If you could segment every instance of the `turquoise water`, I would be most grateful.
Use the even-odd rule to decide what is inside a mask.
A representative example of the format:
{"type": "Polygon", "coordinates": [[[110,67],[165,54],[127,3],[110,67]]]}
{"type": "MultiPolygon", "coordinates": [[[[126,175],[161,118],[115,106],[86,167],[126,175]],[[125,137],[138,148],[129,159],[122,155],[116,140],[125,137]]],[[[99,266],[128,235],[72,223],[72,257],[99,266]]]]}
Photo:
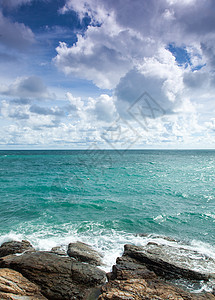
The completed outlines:
{"type": "Polygon", "coordinates": [[[90,243],[104,254],[107,264],[111,265],[123,249],[123,244],[128,242],[143,244],[151,238],[160,239],[165,236],[172,237],[189,246],[215,257],[214,247],[215,233],[215,151],[175,151],[160,150],[98,151],[0,151],[0,243],[10,239],[27,238],[37,249],[48,249],[59,244],[63,246],[70,242],[78,239],[90,243]]]}

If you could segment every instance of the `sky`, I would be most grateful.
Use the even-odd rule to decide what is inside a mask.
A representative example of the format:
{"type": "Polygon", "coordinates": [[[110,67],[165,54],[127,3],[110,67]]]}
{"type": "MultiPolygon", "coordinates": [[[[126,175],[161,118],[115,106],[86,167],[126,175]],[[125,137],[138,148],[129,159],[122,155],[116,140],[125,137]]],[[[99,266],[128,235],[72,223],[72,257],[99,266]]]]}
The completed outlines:
{"type": "Polygon", "coordinates": [[[0,149],[215,149],[215,0],[63,0],[0,0],[0,149]]]}

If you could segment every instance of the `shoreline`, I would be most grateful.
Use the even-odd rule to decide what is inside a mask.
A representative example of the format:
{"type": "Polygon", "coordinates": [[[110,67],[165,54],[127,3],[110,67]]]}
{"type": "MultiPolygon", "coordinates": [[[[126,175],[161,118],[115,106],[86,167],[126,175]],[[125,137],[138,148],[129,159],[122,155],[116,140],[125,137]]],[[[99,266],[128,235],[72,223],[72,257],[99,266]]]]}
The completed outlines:
{"type": "MultiPolygon", "coordinates": [[[[214,270],[215,262],[212,258],[208,258],[204,265],[206,270],[195,270],[195,261],[200,260],[199,253],[194,251],[189,252],[190,260],[188,264],[188,254],[181,244],[181,253],[176,254],[179,248],[175,248],[177,241],[173,239],[166,237],[166,244],[159,244],[155,238],[150,241],[144,246],[138,246],[130,244],[124,246],[124,251],[116,260],[112,268],[111,272],[106,273],[102,268],[104,269],[103,255],[91,246],[81,242],[74,242],[69,244],[67,248],[67,253],[60,245],[47,251],[36,251],[28,241],[3,243],[0,247],[0,273],[3,269],[8,268],[21,273],[25,277],[36,285],[45,299],[85,299],[86,294],[94,293],[101,289],[100,295],[98,299],[115,299],[114,293],[122,293],[124,288],[121,283],[127,284],[134,295],[140,293],[146,293],[151,285],[152,281],[160,292],[160,299],[170,299],[161,297],[169,290],[176,295],[183,287],[184,295],[189,295],[194,298],[181,298],[184,299],[201,299],[202,293],[208,297],[203,299],[215,299],[215,296],[211,293],[215,293],[215,275],[214,270]],[[54,275],[53,269],[57,268],[59,276],[63,278],[65,276],[71,277],[71,269],[73,274],[70,284],[77,289],[83,289],[83,282],[88,287],[84,294],[80,294],[82,298],[74,298],[77,296],[66,296],[65,291],[63,298],[52,298],[57,295],[58,291],[51,295],[47,291],[47,287],[54,282],[42,282],[43,272],[47,272],[47,266],[50,273],[51,279],[54,275]],[[61,267],[62,263],[69,271],[66,275],[61,267]],[[42,267],[38,276],[37,264],[37,260],[42,267]],[[194,293],[194,289],[190,295],[191,286],[201,293],[194,293]],[[5,251],[2,257],[1,250],[6,246],[5,251]],[[108,283],[105,283],[107,275],[108,283]],[[141,291],[137,290],[141,285],[141,291]],[[207,271],[205,267],[210,267],[207,271]],[[107,298],[112,294],[111,298],[107,298]]],[[[60,285],[65,283],[58,281],[60,285]]],[[[156,289],[150,291],[154,293],[156,289]]],[[[176,297],[171,299],[180,299],[176,297]]]]}
{"type": "Polygon", "coordinates": [[[115,231],[111,232],[104,232],[92,231],[80,234],[75,231],[64,236],[60,234],[56,235],[44,236],[40,232],[29,234],[16,234],[14,231],[0,236],[0,245],[6,242],[15,240],[19,241],[24,239],[29,241],[37,251],[50,251],[51,248],[60,246],[62,248],[66,251],[69,243],[79,241],[88,244],[103,255],[103,261],[104,263],[102,267],[104,271],[109,272],[117,257],[122,255],[124,244],[131,244],[139,246],[145,246],[149,243],[155,243],[162,245],[169,246],[169,250],[174,249],[179,252],[174,252],[170,255],[178,255],[180,251],[184,251],[187,256],[197,253],[196,265],[195,267],[196,271],[206,266],[199,264],[205,257],[209,257],[215,261],[215,246],[199,240],[192,240],[188,241],[184,240],[180,240],[174,237],[169,237],[164,235],[140,233],[135,234],[122,231],[120,232],[115,231]]]}

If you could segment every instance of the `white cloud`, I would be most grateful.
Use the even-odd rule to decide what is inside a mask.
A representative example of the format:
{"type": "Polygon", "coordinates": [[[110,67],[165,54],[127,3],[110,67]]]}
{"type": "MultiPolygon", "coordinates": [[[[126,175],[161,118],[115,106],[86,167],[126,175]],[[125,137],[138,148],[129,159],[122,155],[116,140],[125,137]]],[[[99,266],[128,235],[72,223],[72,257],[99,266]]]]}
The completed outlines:
{"type": "MultiPolygon", "coordinates": [[[[148,1],[112,0],[107,1],[99,0],[68,0],[61,10],[62,15],[74,9],[82,20],[87,15],[91,18],[91,22],[84,33],[77,35],[77,42],[72,45],[66,44],[62,36],[54,62],[69,78],[70,75],[91,81],[99,88],[104,88],[112,90],[113,97],[103,93],[98,97],[91,97],[85,98],[75,97],[68,91],[66,95],[67,103],[63,106],[59,106],[50,103],[42,107],[33,100],[46,97],[49,101],[54,97],[39,77],[20,77],[12,84],[0,87],[2,94],[12,97],[20,97],[20,103],[15,103],[2,102],[1,113],[1,119],[10,120],[12,124],[5,132],[1,129],[2,139],[15,143],[24,143],[49,144],[78,143],[86,146],[94,140],[107,146],[102,138],[104,131],[120,117],[125,121],[123,129],[127,123],[136,130],[131,130],[127,137],[130,142],[135,136],[137,131],[141,137],[138,145],[158,146],[163,145],[169,146],[207,144],[214,132],[214,120],[212,116],[215,110],[214,99],[214,87],[215,80],[214,73],[215,61],[214,2],[209,0],[200,1],[192,0],[152,0],[148,1]],[[152,99],[148,109],[141,101],[137,103],[136,110],[134,114],[129,110],[138,98],[145,90],[152,99]],[[183,50],[183,54],[170,52],[169,44],[183,50]],[[150,109],[155,111],[150,117],[150,109]],[[26,98],[30,98],[31,102],[26,102],[26,98]]],[[[0,27],[7,33],[2,40],[6,48],[20,48],[20,39],[25,47],[34,41],[34,35],[28,27],[22,24],[12,22],[0,14],[0,27]]],[[[14,6],[29,2],[28,0],[16,0],[14,6]]],[[[118,143],[119,148],[124,146],[123,138],[118,143]]]]}
{"type": "Polygon", "coordinates": [[[27,77],[21,77],[16,79],[12,84],[8,85],[0,85],[0,93],[4,95],[13,96],[23,98],[50,98],[54,99],[55,95],[50,93],[40,77],[34,76],[31,76],[27,77]]]}
{"type": "Polygon", "coordinates": [[[35,40],[34,35],[30,28],[21,23],[17,23],[17,22],[13,23],[9,18],[4,17],[1,11],[0,12],[0,31],[1,35],[0,38],[1,44],[9,48],[22,50],[29,46],[33,43],[35,43],[35,40]]]}
{"type": "Polygon", "coordinates": [[[81,121],[90,122],[94,125],[97,121],[100,122],[110,122],[114,120],[117,116],[117,113],[115,105],[114,98],[109,96],[110,95],[104,94],[100,95],[99,97],[95,99],[91,97],[84,101],[79,97],[75,97],[69,92],[68,91],[67,96],[67,97],[70,103],[70,107],[68,107],[71,112],[70,112],[72,117],[74,117],[74,111],[77,117],[78,116],[81,121]]]}
{"type": "Polygon", "coordinates": [[[95,104],[95,108],[94,109],[98,120],[109,122],[112,122],[115,118],[116,120],[117,114],[115,104],[113,98],[107,95],[103,94],[98,99],[95,104]]]}
{"type": "Polygon", "coordinates": [[[184,6],[189,5],[195,5],[196,0],[167,0],[167,4],[168,3],[171,5],[184,5],[182,6],[186,5],[184,6]]]}
{"type": "Polygon", "coordinates": [[[14,8],[21,5],[30,3],[31,2],[33,1],[31,0],[2,0],[2,6],[5,7],[14,8]]]}
{"type": "MultiPolygon", "coordinates": [[[[185,66],[179,67],[175,61],[175,58],[169,51],[165,50],[169,43],[174,43],[178,46],[183,46],[186,42],[186,48],[193,68],[202,65],[207,61],[206,56],[203,52],[201,43],[201,37],[203,41],[205,36],[196,38],[196,34],[195,30],[191,30],[188,16],[186,14],[187,8],[191,9],[193,1],[159,1],[136,1],[133,3],[127,0],[122,3],[114,1],[94,1],[88,0],[78,3],[73,0],[68,0],[62,12],[65,13],[72,8],[77,11],[81,18],[87,13],[92,17],[92,22],[83,36],[79,35],[77,43],[71,47],[62,42],[57,49],[57,54],[55,62],[59,69],[63,71],[67,74],[72,74],[85,79],[92,80],[98,87],[111,89],[115,88],[126,74],[131,74],[132,70],[136,69],[146,77],[165,79],[162,89],[168,94],[168,98],[173,102],[178,90],[183,87],[183,74],[185,66]],[[95,27],[95,20],[101,25],[95,27]],[[143,70],[147,64],[148,70],[143,70]]],[[[196,17],[203,18],[196,13],[202,9],[202,5],[198,3],[193,17],[196,21],[196,17]]],[[[206,46],[204,52],[210,52],[206,46]]]]}
{"type": "Polygon", "coordinates": [[[82,97],[74,97],[69,91],[68,93],[67,91],[66,96],[70,103],[71,107],[72,108],[73,108],[78,111],[82,110],[84,106],[84,103],[82,99],[80,98],[82,97]]]}
{"type": "MultiPolygon", "coordinates": [[[[59,69],[63,71],[67,74],[73,73],[72,74],[85,79],[92,80],[98,87],[111,89],[117,84],[122,76],[129,70],[131,63],[122,53],[125,52],[124,43],[125,38],[131,39],[130,35],[126,31],[122,32],[120,28],[115,28],[114,20],[110,15],[101,27],[89,27],[89,28],[84,36],[78,35],[78,41],[74,46],[70,47],[65,43],[61,43],[56,49],[57,53],[58,53],[54,60],[59,69]]],[[[134,48],[135,38],[134,36],[133,46],[134,48]]]]}
{"type": "Polygon", "coordinates": [[[210,122],[205,122],[206,129],[207,127],[208,129],[213,131],[215,135],[215,118],[210,118],[212,119],[208,121],[210,122]]]}
{"type": "Polygon", "coordinates": [[[11,120],[9,125],[2,126],[0,130],[1,137],[0,142],[1,145],[5,143],[15,145],[28,145],[32,144],[36,145],[53,147],[63,145],[66,147],[81,148],[89,147],[92,143],[96,143],[101,148],[109,148],[112,146],[120,148],[125,148],[131,144],[135,148],[146,146],[151,147],[156,146],[161,147],[165,146],[172,147],[176,145],[190,145],[195,142],[200,145],[207,142],[210,136],[202,136],[202,132],[210,130],[213,133],[214,120],[210,123],[200,126],[195,112],[192,108],[184,112],[170,115],[161,115],[160,118],[147,118],[147,127],[145,128],[134,119],[122,119],[121,124],[121,132],[118,136],[118,141],[112,144],[111,137],[109,129],[111,125],[115,128],[117,124],[118,117],[116,113],[115,103],[113,98],[107,95],[102,95],[96,99],[90,98],[86,100],[74,97],[69,92],[67,95],[69,103],[73,108],[71,111],[67,110],[67,106],[47,108],[45,107],[38,109],[38,106],[33,109],[31,103],[19,104],[14,102],[2,101],[1,108],[1,117],[2,124],[11,120]],[[60,115],[56,112],[58,112],[64,110],[70,114],[60,115]],[[102,138],[105,135],[107,139],[102,138]]]}
{"type": "Polygon", "coordinates": [[[68,0],[61,12],[66,13],[74,8],[82,19],[87,13],[91,18],[91,23],[83,36],[79,36],[76,45],[69,46],[64,43],[57,48],[58,55],[56,56],[55,61],[60,70],[93,81],[99,87],[113,89],[115,97],[115,104],[119,113],[125,118],[129,106],[144,91],[148,92],[168,114],[182,114],[192,113],[197,115],[201,99],[212,98],[213,92],[215,57],[214,43],[215,37],[214,29],[215,21],[213,14],[215,3],[211,1],[182,0],[138,1],[132,2],[128,0],[120,1],[103,1],[83,0],[79,2],[72,0],[68,0]],[[173,55],[168,49],[170,43],[175,46],[183,48],[187,55],[186,59],[182,54],[178,54],[180,58],[184,59],[184,63],[177,63],[177,54],[173,55]]]}

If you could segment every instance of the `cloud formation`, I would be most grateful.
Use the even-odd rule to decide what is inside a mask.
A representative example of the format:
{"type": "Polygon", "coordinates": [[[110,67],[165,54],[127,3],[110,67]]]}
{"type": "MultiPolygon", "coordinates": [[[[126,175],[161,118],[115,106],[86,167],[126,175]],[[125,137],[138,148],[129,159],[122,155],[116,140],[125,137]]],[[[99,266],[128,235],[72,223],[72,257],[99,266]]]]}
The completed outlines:
{"type": "Polygon", "coordinates": [[[31,2],[33,1],[31,0],[2,0],[2,6],[5,7],[10,8],[14,8],[21,5],[30,3],[31,2]]]}
{"type": "Polygon", "coordinates": [[[15,82],[7,86],[0,86],[0,90],[1,94],[9,96],[13,96],[23,98],[53,98],[55,94],[51,94],[46,86],[43,82],[41,78],[36,76],[32,76],[28,77],[21,77],[16,79],[15,82]]]}
{"type": "MultiPolygon", "coordinates": [[[[26,23],[17,22],[0,12],[0,34],[5,33],[0,39],[0,61],[12,61],[21,51],[25,50],[37,40],[47,47],[56,47],[50,51],[49,56],[37,61],[27,60],[35,69],[18,77],[0,86],[0,92],[2,96],[1,117],[3,124],[10,122],[10,127],[2,129],[9,135],[4,139],[10,143],[46,144],[44,143],[75,145],[86,148],[92,142],[109,147],[104,139],[105,136],[117,135],[120,128],[124,133],[124,137],[117,136],[116,147],[126,147],[126,141],[130,143],[140,137],[137,144],[141,147],[180,147],[180,145],[191,146],[212,145],[214,136],[215,88],[215,2],[211,0],[149,0],[108,0],[67,0],[54,17],[60,16],[59,23],[51,33],[53,27],[46,26],[42,33],[33,32],[26,23]],[[69,31],[67,20],[71,13],[79,25],[73,27],[74,32],[69,31]],[[50,65],[50,60],[61,71],[60,75],[50,65]],[[52,86],[47,87],[45,82],[52,82],[52,86]],[[40,74],[30,76],[25,74],[40,74]],[[44,74],[40,70],[46,70],[44,74]]],[[[6,10],[13,12],[29,4],[30,0],[2,1],[6,10]]],[[[42,49],[37,56],[47,53],[47,49],[42,49]]]]}
{"type": "Polygon", "coordinates": [[[71,73],[94,82],[100,88],[114,89],[118,101],[133,101],[145,90],[160,102],[170,113],[187,99],[185,90],[193,90],[203,73],[208,73],[208,82],[214,82],[213,70],[215,59],[214,43],[215,39],[215,34],[214,30],[215,20],[213,12],[215,4],[210,0],[206,0],[201,2],[193,0],[180,1],[172,0],[150,1],[130,0],[120,1],[101,1],[83,0],[79,2],[72,0],[68,0],[61,12],[65,14],[72,9],[76,10],[81,19],[87,14],[91,17],[91,24],[83,36],[79,35],[76,45],[70,46],[63,42],[56,49],[58,54],[55,58],[55,62],[59,69],[67,74],[71,73]],[[169,45],[183,49],[188,61],[179,63],[179,57],[169,49],[169,45]]]}
{"type": "Polygon", "coordinates": [[[27,47],[36,42],[35,41],[34,35],[31,29],[23,24],[24,23],[13,22],[8,18],[6,18],[0,10],[0,39],[1,45],[2,45],[10,49],[14,49],[23,50],[27,47]]]}

